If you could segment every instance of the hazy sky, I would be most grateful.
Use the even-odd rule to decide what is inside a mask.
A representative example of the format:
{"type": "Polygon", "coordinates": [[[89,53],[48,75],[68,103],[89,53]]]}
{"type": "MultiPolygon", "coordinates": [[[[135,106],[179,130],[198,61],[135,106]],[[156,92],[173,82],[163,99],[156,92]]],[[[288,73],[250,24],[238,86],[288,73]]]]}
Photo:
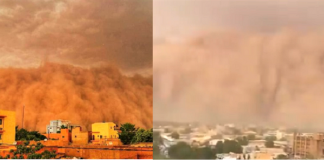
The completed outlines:
{"type": "Polygon", "coordinates": [[[124,70],[133,71],[152,69],[152,1],[148,0],[97,0],[93,1],[81,0],[46,0],[42,1],[36,0],[2,0],[0,3],[0,67],[34,67],[39,66],[40,62],[46,57],[51,61],[71,64],[83,66],[89,66],[108,63],[114,63],[124,70]]]}
{"type": "Polygon", "coordinates": [[[195,121],[200,121],[213,123],[222,122],[249,122],[253,123],[260,122],[303,127],[323,127],[319,124],[324,120],[321,115],[324,114],[323,104],[324,88],[324,48],[322,43],[324,39],[324,1],[316,0],[154,0],[153,24],[154,40],[153,66],[154,78],[154,120],[195,121]]]}
{"type": "Polygon", "coordinates": [[[316,28],[324,24],[324,1],[320,0],[174,0],[154,0],[153,4],[154,8],[153,14],[154,22],[154,37],[157,38],[174,35],[175,34],[185,34],[195,32],[201,32],[202,29],[230,29],[241,30],[264,31],[274,31],[286,27],[292,27],[300,29],[311,28],[316,28]]]}

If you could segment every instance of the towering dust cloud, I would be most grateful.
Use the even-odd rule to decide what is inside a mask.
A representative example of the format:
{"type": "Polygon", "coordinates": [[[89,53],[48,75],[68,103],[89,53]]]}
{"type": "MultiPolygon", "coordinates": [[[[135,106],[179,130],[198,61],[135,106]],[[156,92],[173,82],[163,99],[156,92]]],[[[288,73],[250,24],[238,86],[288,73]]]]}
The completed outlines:
{"type": "Polygon", "coordinates": [[[306,127],[322,127],[314,125],[319,123],[324,119],[320,116],[324,113],[323,105],[324,87],[324,48],[322,44],[324,32],[320,30],[304,32],[287,29],[269,34],[245,32],[224,31],[210,32],[206,34],[199,34],[183,41],[161,43],[154,46],[154,120],[170,119],[178,121],[228,122],[245,123],[261,123],[306,127]]]}
{"type": "Polygon", "coordinates": [[[110,121],[118,123],[131,122],[138,126],[148,128],[152,126],[152,96],[153,91],[152,68],[152,0],[97,0],[93,1],[83,0],[48,0],[44,1],[32,0],[0,0],[0,109],[16,110],[17,124],[21,127],[23,106],[25,105],[25,115],[24,128],[43,131],[50,120],[61,119],[69,120],[75,124],[79,124],[89,129],[91,123],[97,122],[110,121]],[[42,64],[45,57],[49,62],[42,64]]]}
{"type": "Polygon", "coordinates": [[[79,124],[89,129],[92,123],[97,122],[111,121],[119,123],[131,122],[139,126],[147,128],[152,127],[152,77],[148,78],[137,75],[131,77],[127,77],[121,74],[117,68],[110,66],[87,69],[64,65],[51,63],[47,63],[39,68],[29,69],[20,69],[14,68],[0,69],[0,99],[1,109],[15,110],[17,114],[17,125],[21,126],[22,109],[25,104],[25,119],[24,126],[28,129],[36,129],[44,132],[47,125],[51,119],[64,119],[69,120],[75,124],[79,124]]]}
{"type": "Polygon", "coordinates": [[[254,0],[180,0],[174,1],[154,0],[154,61],[154,120],[193,121],[199,121],[205,123],[246,123],[284,125],[296,127],[324,128],[320,125],[323,120],[322,116],[324,112],[323,104],[324,88],[324,72],[323,68],[324,50],[323,44],[324,26],[324,1],[316,0],[307,1],[301,0],[266,0],[262,1],[254,0]]]}

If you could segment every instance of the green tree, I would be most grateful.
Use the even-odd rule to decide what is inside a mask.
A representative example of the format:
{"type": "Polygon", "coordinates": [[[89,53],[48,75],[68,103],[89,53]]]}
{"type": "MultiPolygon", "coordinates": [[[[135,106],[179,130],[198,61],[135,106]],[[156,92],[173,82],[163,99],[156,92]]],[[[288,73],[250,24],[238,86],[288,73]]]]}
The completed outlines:
{"type": "Polygon", "coordinates": [[[196,156],[195,155],[191,147],[191,146],[184,142],[180,142],[175,145],[171,146],[168,150],[169,157],[172,159],[192,159],[196,156]]]}
{"type": "Polygon", "coordinates": [[[29,134],[27,136],[27,140],[33,140],[37,137],[35,135],[29,134]]]}
{"type": "Polygon", "coordinates": [[[163,143],[163,141],[161,137],[160,132],[153,132],[153,143],[158,145],[163,143]]]}
{"type": "Polygon", "coordinates": [[[270,140],[266,140],[265,145],[267,148],[273,148],[274,146],[274,141],[270,140]]]}
{"type": "Polygon", "coordinates": [[[241,145],[236,141],[234,140],[225,140],[223,150],[224,153],[230,153],[228,152],[238,153],[242,153],[243,149],[241,145]]]}
{"type": "Polygon", "coordinates": [[[136,134],[133,139],[132,142],[133,143],[148,142],[153,142],[153,130],[138,129],[136,132],[136,134]]]}
{"type": "Polygon", "coordinates": [[[122,143],[125,145],[131,144],[133,140],[136,135],[136,133],[138,129],[134,127],[136,126],[135,125],[130,123],[124,123],[126,124],[122,124],[120,128],[121,132],[120,134],[119,132],[119,137],[122,143]]]}
{"type": "Polygon", "coordinates": [[[247,134],[247,139],[250,140],[255,140],[256,138],[257,137],[253,134],[249,134],[248,136],[247,134]]]}
{"type": "Polygon", "coordinates": [[[223,148],[224,148],[224,144],[223,141],[218,141],[216,144],[215,148],[215,152],[218,154],[220,154],[224,153],[223,148]]]}
{"type": "Polygon", "coordinates": [[[16,139],[17,141],[22,140],[20,141],[27,140],[33,140],[38,139],[42,140],[46,139],[46,136],[45,136],[41,134],[37,131],[30,131],[30,132],[22,128],[23,129],[18,129],[18,126],[16,126],[16,139]]]}
{"type": "Polygon", "coordinates": [[[69,128],[63,125],[62,124],[60,128],[63,129],[67,129],[69,128]]]}
{"type": "Polygon", "coordinates": [[[264,139],[267,141],[267,140],[270,141],[276,141],[277,140],[276,136],[268,136],[264,139]]]}
{"type": "MultiPolygon", "coordinates": [[[[27,139],[28,131],[22,128],[22,129],[17,130],[16,134],[16,140],[27,139]]],[[[17,129],[18,125],[16,128],[17,129]]]]}
{"type": "Polygon", "coordinates": [[[175,132],[173,132],[172,134],[171,132],[171,137],[175,139],[179,139],[180,137],[179,133],[175,132]]]}
{"type": "Polygon", "coordinates": [[[245,136],[243,137],[239,137],[236,139],[240,145],[244,146],[248,145],[249,142],[247,138],[245,136]]]}
{"type": "Polygon", "coordinates": [[[195,156],[194,158],[197,159],[214,159],[216,158],[216,154],[215,151],[214,151],[209,147],[205,147],[203,148],[199,148],[193,149],[195,156]]]}
{"type": "Polygon", "coordinates": [[[161,155],[160,154],[160,149],[158,145],[157,144],[153,144],[153,154],[157,156],[161,155]]]}

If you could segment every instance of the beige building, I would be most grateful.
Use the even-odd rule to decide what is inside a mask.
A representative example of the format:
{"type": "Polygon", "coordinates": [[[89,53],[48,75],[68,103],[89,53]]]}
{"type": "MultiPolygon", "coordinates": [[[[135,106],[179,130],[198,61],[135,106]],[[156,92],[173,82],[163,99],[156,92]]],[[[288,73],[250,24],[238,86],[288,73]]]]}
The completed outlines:
{"type": "Polygon", "coordinates": [[[293,143],[292,154],[293,154],[295,158],[324,158],[323,150],[324,148],[324,133],[315,133],[313,134],[294,134],[293,139],[293,143]]]}

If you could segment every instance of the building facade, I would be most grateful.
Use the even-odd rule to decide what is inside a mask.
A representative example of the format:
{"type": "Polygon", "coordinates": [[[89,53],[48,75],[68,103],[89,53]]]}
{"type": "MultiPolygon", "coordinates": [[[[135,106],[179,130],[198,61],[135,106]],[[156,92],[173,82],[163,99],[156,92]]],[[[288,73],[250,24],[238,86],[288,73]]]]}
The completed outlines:
{"type": "Polygon", "coordinates": [[[90,133],[92,132],[82,131],[82,128],[80,127],[74,127],[72,130],[72,143],[74,144],[83,145],[88,144],[90,139],[91,139],[91,135],[90,133]]]}
{"type": "Polygon", "coordinates": [[[15,135],[16,129],[15,131],[16,123],[16,116],[15,112],[10,111],[0,110],[0,143],[3,144],[14,144],[15,142],[15,135]]]}
{"type": "Polygon", "coordinates": [[[123,144],[119,138],[117,126],[115,123],[111,122],[105,122],[103,123],[96,123],[92,124],[92,133],[91,140],[92,144],[100,145],[113,146],[118,146],[123,144]]]}
{"type": "Polygon", "coordinates": [[[61,128],[60,133],[50,133],[42,134],[47,137],[48,140],[58,140],[64,142],[69,142],[67,143],[71,142],[71,134],[69,130],[67,129],[62,129],[61,128]]]}
{"type": "Polygon", "coordinates": [[[319,159],[324,158],[323,150],[324,148],[324,133],[304,134],[299,134],[295,133],[293,137],[293,146],[292,153],[294,157],[299,158],[317,158],[319,159]]]}
{"type": "Polygon", "coordinates": [[[60,132],[61,128],[62,125],[66,127],[69,127],[67,126],[71,123],[69,121],[63,120],[51,120],[49,125],[46,126],[46,131],[47,135],[49,133],[56,133],[60,132]]]}
{"type": "Polygon", "coordinates": [[[105,122],[103,123],[96,123],[92,124],[92,140],[109,139],[118,139],[119,137],[118,132],[116,128],[116,124],[112,122],[105,122]]]}
{"type": "Polygon", "coordinates": [[[73,131],[71,130],[75,127],[82,127],[79,125],[75,125],[70,123],[70,121],[64,120],[51,120],[49,125],[46,126],[46,131],[47,135],[49,133],[59,133],[61,130],[62,125],[68,129],[69,131],[73,131]]]}

